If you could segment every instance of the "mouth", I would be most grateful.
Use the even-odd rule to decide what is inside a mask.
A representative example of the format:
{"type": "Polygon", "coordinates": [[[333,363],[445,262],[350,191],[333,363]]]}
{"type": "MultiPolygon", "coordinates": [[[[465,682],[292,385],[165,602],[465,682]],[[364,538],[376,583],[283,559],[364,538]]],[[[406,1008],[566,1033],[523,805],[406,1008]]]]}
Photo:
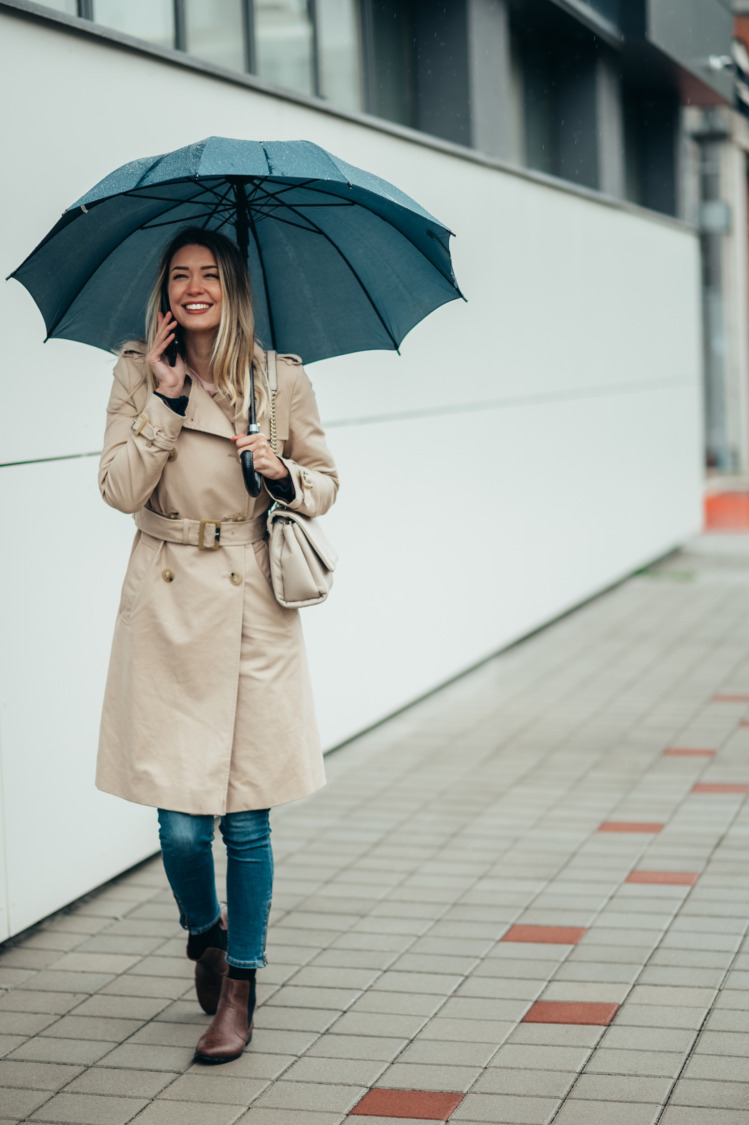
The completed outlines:
{"type": "Polygon", "coordinates": [[[182,306],[185,311],[192,314],[198,314],[207,311],[213,306],[208,303],[196,303],[189,303],[182,306]]]}

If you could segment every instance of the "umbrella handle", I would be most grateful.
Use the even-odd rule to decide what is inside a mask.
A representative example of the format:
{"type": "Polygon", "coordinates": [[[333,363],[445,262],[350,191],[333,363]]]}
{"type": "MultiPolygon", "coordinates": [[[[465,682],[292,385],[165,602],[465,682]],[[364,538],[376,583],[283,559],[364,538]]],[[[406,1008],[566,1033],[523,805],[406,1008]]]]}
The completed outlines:
{"type": "Polygon", "coordinates": [[[244,482],[246,489],[250,496],[255,497],[259,495],[262,488],[262,478],[260,474],[254,471],[254,459],[251,450],[244,450],[241,455],[241,465],[244,482]]]}

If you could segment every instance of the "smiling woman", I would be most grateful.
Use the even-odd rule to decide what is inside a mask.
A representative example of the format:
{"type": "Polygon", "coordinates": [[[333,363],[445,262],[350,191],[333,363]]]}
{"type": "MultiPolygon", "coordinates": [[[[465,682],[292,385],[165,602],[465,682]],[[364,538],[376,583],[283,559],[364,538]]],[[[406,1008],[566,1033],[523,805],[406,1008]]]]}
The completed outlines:
{"type": "Polygon", "coordinates": [[[123,799],[157,807],[164,866],[188,937],[187,954],[195,963],[196,990],[202,1009],[217,1016],[196,1045],[196,1059],[216,1064],[239,1056],[252,1035],[256,969],[263,967],[273,872],[269,816],[270,807],[306,796],[324,784],[324,770],[298,613],[279,604],[272,592],[266,528],[268,510],[273,502],[310,516],[322,515],[335,500],[339,480],[323,434],[312,389],[297,357],[277,356],[278,391],[274,397],[278,456],[271,447],[267,357],[255,340],[249,276],[237,246],[216,232],[188,227],[166,247],[149,304],[149,341],[126,344],[116,367],[99,477],[103,497],[112,507],[135,514],[136,534],[117,618],[101,726],[96,786],[123,799]],[[227,849],[227,913],[217,900],[211,847],[216,814],[227,849]],[[247,494],[238,460],[249,449],[263,481],[260,496],[247,494]],[[258,433],[247,433],[253,364],[258,433]]]}

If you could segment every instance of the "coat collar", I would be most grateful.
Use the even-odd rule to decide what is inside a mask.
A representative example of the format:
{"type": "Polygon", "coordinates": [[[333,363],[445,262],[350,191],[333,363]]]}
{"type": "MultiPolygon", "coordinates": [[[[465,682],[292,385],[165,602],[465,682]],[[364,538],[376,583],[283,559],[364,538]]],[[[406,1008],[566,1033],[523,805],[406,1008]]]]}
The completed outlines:
{"type": "MultiPolygon", "coordinates": [[[[191,379],[188,402],[183,426],[229,439],[238,434],[247,433],[247,417],[241,415],[232,422],[218,403],[197,381],[191,379]]],[[[260,419],[260,430],[268,436],[270,427],[265,416],[260,419]]]]}

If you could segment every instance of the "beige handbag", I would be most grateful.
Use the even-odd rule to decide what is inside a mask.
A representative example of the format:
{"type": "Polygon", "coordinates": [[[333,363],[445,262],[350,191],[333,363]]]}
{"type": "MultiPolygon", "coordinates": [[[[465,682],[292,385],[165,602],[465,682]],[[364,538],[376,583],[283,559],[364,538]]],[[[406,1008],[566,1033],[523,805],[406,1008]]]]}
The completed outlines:
{"type": "MultiPolygon", "coordinates": [[[[333,582],[333,574],[337,561],[337,553],[325,536],[319,521],[274,503],[268,514],[269,554],[272,587],[277,601],[286,608],[300,608],[321,603],[327,598],[333,582]]],[[[275,397],[277,390],[276,351],[268,351],[266,355],[268,383],[270,394],[270,441],[273,452],[277,453],[275,413],[275,397]]]]}

